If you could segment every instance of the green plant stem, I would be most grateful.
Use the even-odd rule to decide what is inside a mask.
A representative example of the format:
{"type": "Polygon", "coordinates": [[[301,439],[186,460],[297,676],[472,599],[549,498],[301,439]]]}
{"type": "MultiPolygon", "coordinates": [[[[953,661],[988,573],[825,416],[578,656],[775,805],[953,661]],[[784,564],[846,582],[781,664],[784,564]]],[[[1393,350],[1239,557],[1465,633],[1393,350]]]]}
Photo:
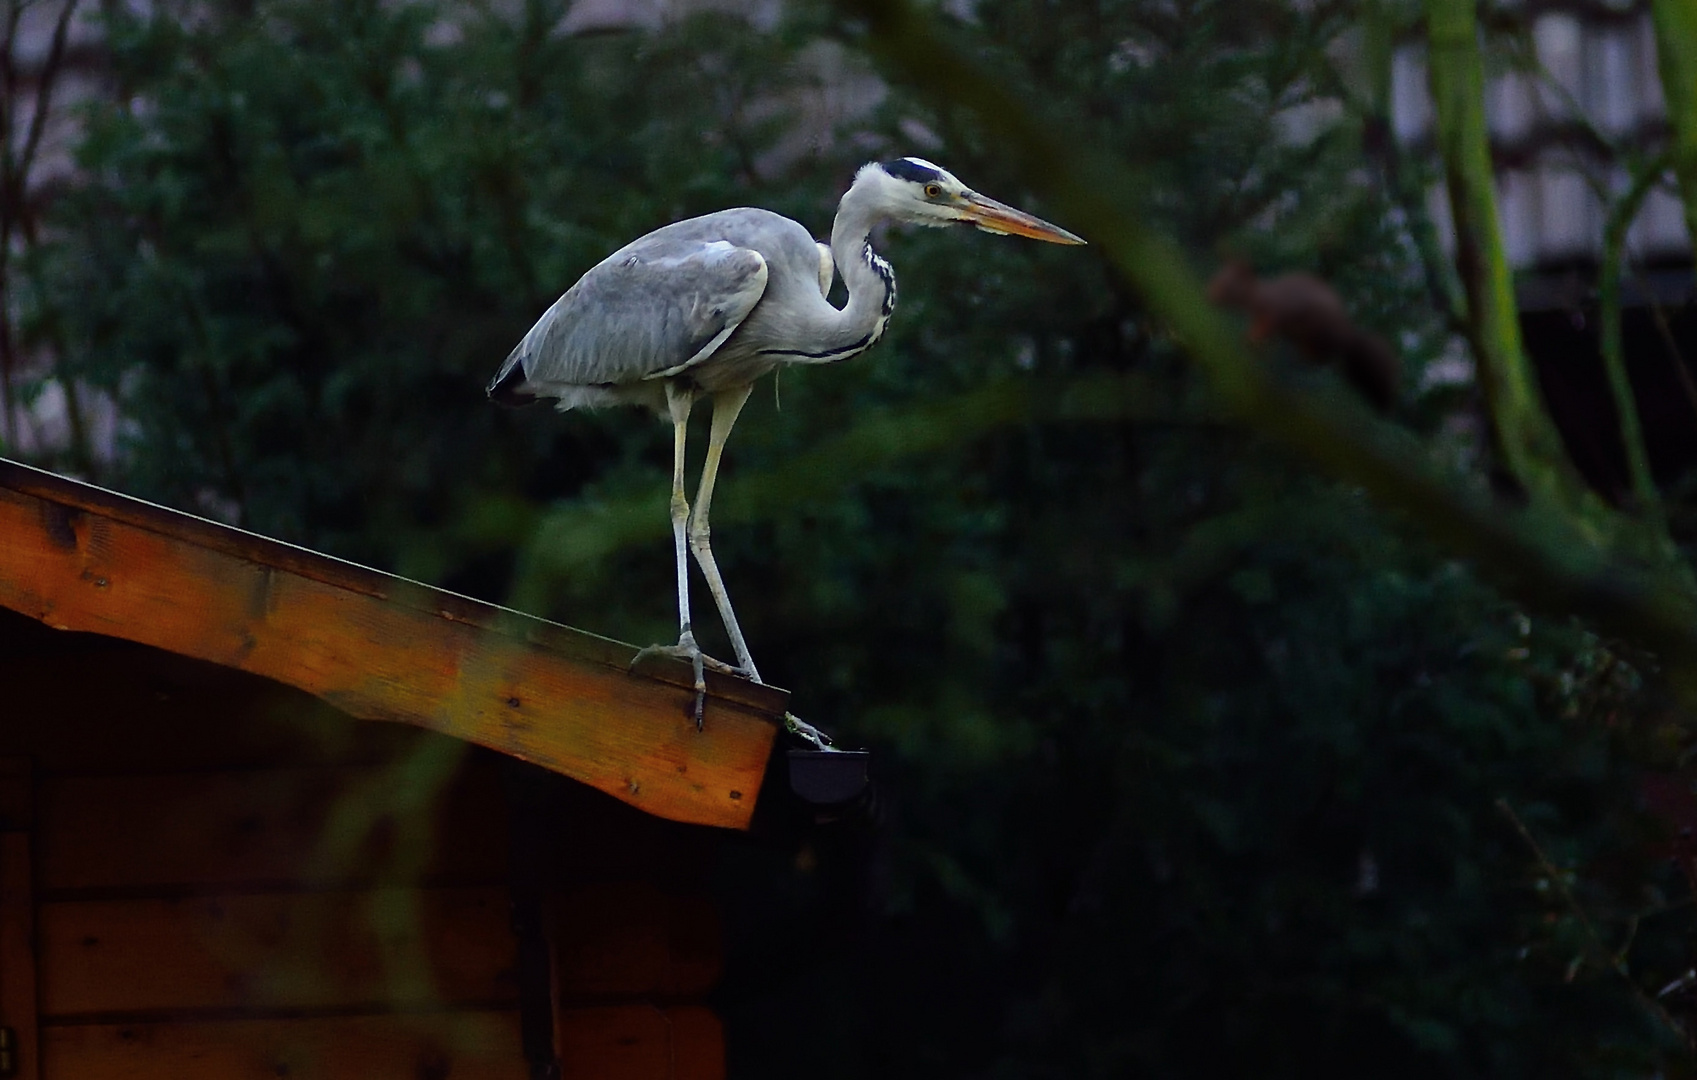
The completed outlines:
{"type": "MultiPolygon", "coordinates": [[[[1652,1019],[1683,1040],[1686,1031],[1662,1005],[1648,994],[1632,977],[1626,959],[1632,937],[1618,950],[1611,950],[1605,942],[1573,892],[1568,880],[1569,875],[1554,864],[1506,798],[1499,797],[1495,804],[1531,850],[1545,878],[1560,896],[1583,934],[1593,962],[1599,966],[1611,970],[1627,984],[1640,1004],[1652,1019]]],[[[1633,923],[1634,932],[1636,928],[1636,917],[1633,923]]]]}
{"type": "Polygon", "coordinates": [[[1690,0],[1653,0],[1651,7],[1658,53],[1659,70],[1672,131],[1673,166],[1680,186],[1688,227],[1693,236],[1697,236],[1697,4],[1690,0]]]}
{"type": "Polygon", "coordinates": [[[1662,501],[1652,478],[1638,409],[1625,364],[1622,324],[1621,282],[1625,234],[1645,198],[1669,164],[1669,155],[1665,154],[1648,163],[1635,177],[1631,188],[1612,206],[1605,232],[1599,288],[1600,343],[1603,362],[1619,420],[1634,500],[1638,509],[1666,547],[1671,549],[1662,501]]]}
{"type": "Polygon", "coordinates": [[[1557,432],[1545,410],[1522,345],[1511,276],[1501,236],[1483,100],[1484,79],[1473,0],[1426,0],[1430,82],[1436,109],[1436,136],[1444,164],[1456,239],[1456,261],[1465,292],[1479,384],[1489,412],[1500,463],[1535,499],[1545,499],[1583,513],[1557,432]]]}
{"type": "Polygon", "coordinates": [[[1366,98],[1353,103],[1375,134],[1367,143],[1380,162],[1385,187],[1405,215],[1409,235],[1415,246],[1423,276],[1435,309],[1441,313],[1447,328],[1460,335],[1468,332],[1463,294],[1454,269],[1445,254],[1424,198],[1424,185],[1409,151],[1395,137],[1391,111],[1394,41],[1402,26],[1385,3],[1373,0],[1362,5],[1363,51],[1371,84],[1366,98]]]}

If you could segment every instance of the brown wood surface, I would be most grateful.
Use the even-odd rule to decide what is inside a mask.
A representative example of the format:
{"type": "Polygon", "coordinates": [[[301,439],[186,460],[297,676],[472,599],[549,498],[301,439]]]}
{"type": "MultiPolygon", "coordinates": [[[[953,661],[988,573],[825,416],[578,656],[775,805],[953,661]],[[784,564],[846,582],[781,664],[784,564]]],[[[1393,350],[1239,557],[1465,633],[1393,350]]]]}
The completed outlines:
{"type": "MultiPolygon", "coordinates": [[[[493,768],[455,768],[442,780],[416,777],[404,758],[387,765],[200,772],[135,776],[49,777],[41,782],[41,887],[50,896],[86,890],[255,889],[361,881],[499,883],[507,871],[505,799],[493,768]]],[[[465,744],[443,739],[429,747],[462,752],[465,744]]]]}
{"type": "MultiPolygon", "coordinates": [[[[0,833],[0,1024],[13,1029],[15,1042],[15,1070],[11,1075],[19,1080],[35,1080],[39,1077],[37,989],[31,837],[27,830],[9,829],[0,833]]],[[[15,809],[29,802],[27,771],[15,759],[5,763],[4,800],[15,809]]]]}
{"type": "Polygon", "coordinates": [[[712,989],[721,975],[723,964],[721,928],[715,903],[709,896],[683,897],[668,895],[646,882],[592,884],[574,889],[559,898],[554,911],[555,992],[557,1000],[648,995],[671,998],[700,996],[712,989]]]}
{"type": "MultiPolygon", "coordinates": [[[[361,722],[302,691],[247,673],[157,649],[89,635],[66,635],[31,623],[60,648],[50,654],[13,658],[0,647],[0,686],[5,686],[4,714],[0,714],[0,753],[32,756],[41,774],[122,775],[200,770],[388,762],[411,751],[421,739],[464,744],[447,736],[405,725],[361,722]]],[[[1,610],[0,618],[23,618],[1,610]]],[[[0,537],[0,563],[6,541],[0,537]]]]}
{"type": "Polygon", "coordinates": [[[45,1031],[45,1080],[402,1080],[525,1080],[527,1070],[522,1054],[516,1012],[454,1012],[416,1015],[49,1026],[45,1031]]]}
{"type": "Polygon", "coordinates": [[[673,1080],[726,1080],[726,1052],[722,1023],[714,1011],[704,1006],[681,1006],[667,1010],[674,1059],[673,1080]]]}
{"type": "Polygon", "coordinates": [[[679,821],[742,828],[748,824],[786,697],[781,691],[714,676],[704,733],[690,723],[687,667],[670,661],[648,666],[640,676],[625,671],[633,648],[6,462],[0,464],[0,604],[61,629],[88,631],[132,640],[271,678],[307,690],[357,718],[404,721],[475,742],[571,776],[655,815],[679,821]]]}
{"type": "Polygon", "coordinates": [[[561,1009],[555,1016],[556,1042],[563,1080],[724,1080],[724,1040],[717,1017],[705,1006],[660,1007],[646,1003],[561,1009]]]}
{"type": "Polygon", "coordinates": [[[34,764],[28,756],[0,756],[0,831],[28,831],[33,827],[35,808],[34,764]]]}
{"type": "Polygon", "coordinates": [[[516,1002],[508,894],[503,888],[438,888],[154,899],[44,902],[39,908],[41,1013],[48,1018],[222,1009],[416,1008],[444,1004],[490,1005],[516,1002]]]}

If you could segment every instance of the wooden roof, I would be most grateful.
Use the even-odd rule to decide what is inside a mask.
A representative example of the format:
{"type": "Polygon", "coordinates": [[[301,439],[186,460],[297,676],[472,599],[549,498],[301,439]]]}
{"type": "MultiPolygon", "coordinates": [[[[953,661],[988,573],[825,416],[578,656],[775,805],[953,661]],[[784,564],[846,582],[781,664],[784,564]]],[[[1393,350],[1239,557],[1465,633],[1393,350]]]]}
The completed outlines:
{"type": "Polygon", "coordinates": [[[0,604],[54,627],[126,639],[267,677],[315,694],[356,718],[405,722],[452,735],[533,762],[602,790],[651,814],[683,822],[742,828],[748,824],[787,697],[785,692],[709,672],[704,731],[695,731],[688,665],[663,658],[629,671],[635,647],[0,459],[0,604]]]}

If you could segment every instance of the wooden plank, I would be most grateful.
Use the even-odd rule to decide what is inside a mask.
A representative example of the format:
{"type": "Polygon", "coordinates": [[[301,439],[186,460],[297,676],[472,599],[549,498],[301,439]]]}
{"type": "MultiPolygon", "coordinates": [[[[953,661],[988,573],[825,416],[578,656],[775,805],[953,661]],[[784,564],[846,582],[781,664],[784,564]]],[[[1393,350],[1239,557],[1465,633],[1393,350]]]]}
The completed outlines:
{"type": "MultiPolygon", "coordinates": [[[[46,891],[231,886],[262,887],[384,881],[399,883],[505,881],[507,846],[505,798],[493,768],[450,768],[444,782],[418,773],[417,758],[403,758],[384,766],[299,768],[133,776],[50,777],[41,782],[41,886],[46,891]]],[[[443,739],[441,745],[424,747],[463,756],[464,743],[443,739]]]]}
{"type": "Polygon", "coordinates": [[[648,886],[621,883],[609,885],[594,885],[573,890],[557,901],[552,936],[555,959],[555,996],[557,1001],[591,997],[635,996],[655,992],[665,980],[669,963],[664,897],[648,886]]]}
{"type": "Polygon", "coordinates": [[[665,1009],[650,1004],[570,1008],[556,1013],[556,1044],[563,1080],[671,1080],[671,1032],[665,1009]]]}
{"type": "MultiPolygon", "coordinates": [[[[66,542],[77,531],[74,522],[86,514],[186,542],[194,546],[236,556],[244,561],[329,584],[346,590],[544,645],[557,653],[622,669],[635,649],[628,644],[386,573],[12,461],[0,457],[0,488],[56,506],[45,526],[66,542]]],[[[780,689],[708,673],[710,695],[771,712],[780,711],[788,695],[780,689]]],[[[688,666],[679,662],[657,667],[654,676],[681,686],[689,685],[688,666]]]]}
{"type": "Polygon", "coordinates": [[[27,831],[33,826],[35,797],[34,786],[34,764],[28,756],[0,756],[0,831],[27,831]]]}
{"type": "Polygon", "coordinates": [[[702,996],[716,985],[723,968],[722,936],[716,904],[710,897],[672,897],[643,882],[598,883],[576,888],[558,898],[554,908],[555,998],[566,1002],[586,998],[652,995],[672,998],[702,996]]]}
{"type": "Polygon", "coordinates": [[[671,1080],[726,1080],[726,1050],[722,1023],[714,1011],[704,1006],[681,1006],[666,1010],[670,1022],[673,1064],[671,1080]]]}
{"type": "Polygon", "coordinates": [[[0,685],[6,686],[5,723],[0,725],[0,754],[30,755],[41,773],[126,774],[207,769],[389,761],[409,751],[422,739],[449,741],[449,737],[405,725],[361,722],[311,696],[268,679],[156,649],[92,635],[66,635],[42,628],[62,643],[60,652],[18,660],[0,657],[0,685]]]}
{"type": "Polygon", "coordinates": [[[517,1000],[512,971],[515,955],[505,889],[438,888],[162,899],[46,902],[40,906],[41,1012],[49,1018],[226,1008],[288,1009],[429,1007],[441,1004],[505,1004],[517,1000]]]}
{"type": "Polygon", "coordinates": [[[15,1070],[11,1075],[22,1080],[36,1080],[40,1076],[37,1019],[37,975],[34,933],[34,900],[32,887],[30,836],[26,831],[0,832],[0,1023],[13,1029],[15,1041],[15,1070]]]}
{"type": "Polygon", "coordinates": [[[573,777],[655,815],[680,821],[744,828],[750,819],[786,695],[715,676],[703,734],[687,719],[692,698],[681,664],[661,663],[649,678],[623,669],[633,651],[521,615],[29,470],[0,462],[0,604],[59,628],[89,631],[132,640],[272,678],[308,691],[356,717],[407,722],[487,746],[573,777]]]}
{"type": "Polygon", "coordinates": [[[722,1027],[715,1013],[703,1006],[659,1007],[648,1003],[563,1009],[556,1014],[556,1046],[563,1080],[725,1080],[725,1053],[722,1027]]]}
{"type": "Polygon", "coordinates": [[[665,980],[659,991],[662,995],[682,998],[703,996],[718,985],[724,970],[723,926],[717,901],[708,895],[668,897],[668,966],[665,980]]]}
{"type": "Polygon", "coordinates": [[[517,1014],[509,1012],[456,1012],[414,1015],[53,1026],[45,1030],[45,1080],[307,1080],[526,1080],[528,1073],[520,1048],[517,1014]]]}

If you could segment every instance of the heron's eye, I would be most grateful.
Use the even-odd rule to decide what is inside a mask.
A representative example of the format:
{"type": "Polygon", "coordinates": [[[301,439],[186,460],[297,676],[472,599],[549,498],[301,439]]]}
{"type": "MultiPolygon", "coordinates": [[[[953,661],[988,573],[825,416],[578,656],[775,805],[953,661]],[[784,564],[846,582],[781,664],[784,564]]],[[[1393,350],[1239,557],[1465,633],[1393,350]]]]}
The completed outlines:
{"type": "Polygon", "coordinates": [[[929,198],[938,198],[942,193],[941,186],[935,183],[930,183],[925,186],[924,191],[925,196],[929,198]]]}

